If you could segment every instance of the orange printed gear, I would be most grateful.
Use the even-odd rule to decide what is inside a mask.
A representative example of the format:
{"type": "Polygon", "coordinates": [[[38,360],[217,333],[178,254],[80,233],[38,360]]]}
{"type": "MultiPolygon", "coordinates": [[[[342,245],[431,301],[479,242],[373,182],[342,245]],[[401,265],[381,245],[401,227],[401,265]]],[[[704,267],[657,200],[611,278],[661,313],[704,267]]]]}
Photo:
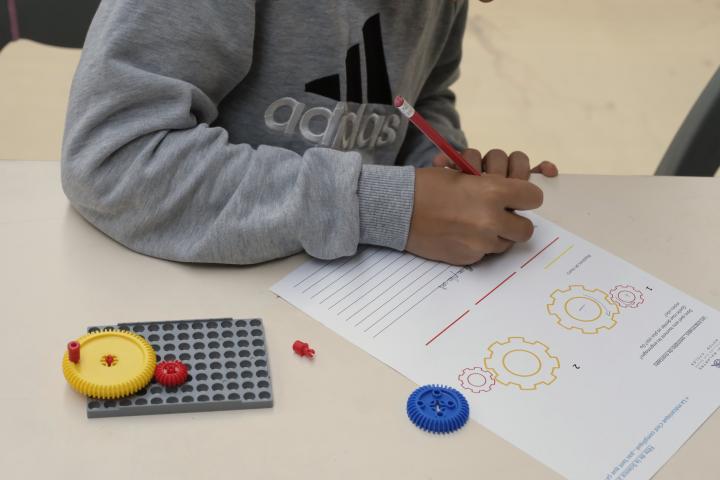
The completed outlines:
{"type": "Polygon", "coordinates": [[[156,355],[151,345],[142,337],[130,332],[115,330],[108,330],[84,335],[76,340],[80,347],[79,361],[75,363],[71,361],[66,349],[62,363],[63,372],[67,381],[73,389],[86,396],[101,399],[116,399],[131,395],[142,389],[152,380],[156,365],[156,355]]]}
{"type": "Polygon", "coordinates": [[[589,289],[582,285],[571,285],[564,289],[557,289],[551,295],[551,303],[547,304],[547,312],[555,318],[555,323],[568,330],[575,331],[585,334],[597,334],[604,330],[610,330],[616,326],[617,322],[616,317],[619,313],[619,308],[610,298],[608,294],[598,289],[589,289]]]}
{"type": "Polygon", "coordinates": [[[529,341],[522,337],[510,337],[503,341],[496,341],[488,347],[488,355],[484,360],[484,366],[500,384],[517,386],[520,390],[536,390],[540,384],[550,385],[557,380],[556,372],[560,367],[559,359],[550,353],[548,346],[539,341],[529,341]],[[519,368],[515,365],[507,365],[512,364],[514,359],[526,360],[523,367],[519,368]]]}

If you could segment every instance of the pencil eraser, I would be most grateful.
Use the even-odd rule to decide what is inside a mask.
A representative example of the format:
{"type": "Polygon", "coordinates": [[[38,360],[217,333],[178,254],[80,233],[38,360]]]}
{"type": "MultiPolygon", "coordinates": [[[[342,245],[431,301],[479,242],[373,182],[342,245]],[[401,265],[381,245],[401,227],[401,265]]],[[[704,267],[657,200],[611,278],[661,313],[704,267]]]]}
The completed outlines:
{"type": "Polygon", "coordinates": [[[396,108],[400,108],[405,102],[403,97],[398,95],[398,96],[395,97],[394,101],[394,105],[396,108]]]}

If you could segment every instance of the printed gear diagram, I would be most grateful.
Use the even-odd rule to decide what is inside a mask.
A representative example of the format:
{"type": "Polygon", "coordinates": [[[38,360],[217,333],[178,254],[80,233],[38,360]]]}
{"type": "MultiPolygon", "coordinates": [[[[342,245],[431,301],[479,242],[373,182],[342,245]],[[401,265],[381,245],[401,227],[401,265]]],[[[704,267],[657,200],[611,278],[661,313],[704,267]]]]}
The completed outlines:
{"type": "Polygon", "coordinates": [[[462,388],[470,391],[474,393],[489,392],[495,384],[495,379],[491,373],[479,367],[472,368],[464,368],[458,377],[458,380],[462,388]]]}
{"type": "Polygon", "coordinates": [[[617,285],[609,293],[611,300],[621,307],[626,308],[636,308],[644,302],[644,298],[641,292],[635,288],[629,285],[617,285]]]}
{"type": "Polygon", "coordinates": [[[555,317],[557,324],[566,329],[579,331],[583,334],[597,334],[603,329],[610,330],[617,324],[616,317],[619,312],[618,305],[611,300],[608,294],[598,289],[590,290],[581,285],[572,285],[567,288],[555,290],[551,295],[551,303],[547,304],[547,310],[550,315],[555,317]]]}
{"type": "Polygon", "coordinates": [[[551,385],[557,378],[556,372],[560,365],[559,359],[550,353],[548,346],[538,341],[531,342],[522,337],[509,337],[504,342],[496,341],[488,347],[489,356],[484,359],[484,366],[494,377],[497,382],[506,385],[514,385],[523,390],[535,390],[540,384],[551,385]]]}

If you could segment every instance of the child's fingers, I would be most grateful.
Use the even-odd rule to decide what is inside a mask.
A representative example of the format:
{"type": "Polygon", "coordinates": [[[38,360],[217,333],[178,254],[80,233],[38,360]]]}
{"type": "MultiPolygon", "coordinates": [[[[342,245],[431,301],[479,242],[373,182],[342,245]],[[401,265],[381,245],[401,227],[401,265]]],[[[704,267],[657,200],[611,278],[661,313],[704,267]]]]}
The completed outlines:
{"type": "Polygon", "coordinates": [[[488,152],[483,159],[484,167],[484,171],[489,174],[499,175],[506,178],[508,175],[509,159],[507,155],[504,151],[497,149],[493,149],[488,152]]]}
{"type": "MultiPolygon", "coordinates": [[[[467,149],[462,152],[463,157],[477,169],[489,174],[497,174],[505,177],[528,180],[531,173],[539,173],[547,177],[554,177],[558,175],[558,168],[552,162],[544,161],[530,170],[530,161],[527,155],[523,152],[518,151],[511,153],[509,157],[504,151],[498,149],[490,150],[484,158],[478,150],[472,149],[467,149]]],[[[433,158],[432,165],[435,167],[444,167],[459,170],[452,160],[445,153],[440,153],[433,158]]]]}
{"type": "Polygon", "coordinates": [[[540,173],[544,176],[549,177],[554,177],[558,176],[559,172],[558,168],[554,163],[547,161],[543,161],[538,165],[531,170],[531,173],[540,173]]]}
{"type": "Polygon", "coordinates": [[[454,165],[450,158],[443,153],[440,153],[433,158],[432,165],[434,167],[453,167],[454,165]]]}
{"type": "Polygon", "coordinates": [[[473,167],[479,171],[482,171],[482,166],[483,158],[481,152],[475,149],[466,149],[462,154],[463,158],[470,163],[473,167]]]}
{"type": "Polygon", "coordinates": [[[517,151],[510,154],[509,158],[508,177],[517,179],[528,180],[530,175],[530,161],[528,156],[523,152],[517,151]]]}
{"type": "MultiPolygon", "coordinates": [[[[478,170],[481,170],[482,166],[482,156],[480,152],[474,149],[467,149],[462,152],[462,157],[478,170]]],[[[443,153],[441,153],[434,157],[432,164],[435,167],[441,167],[450,168],[456,170],[460,170],[448,156],[443,153]]]]}

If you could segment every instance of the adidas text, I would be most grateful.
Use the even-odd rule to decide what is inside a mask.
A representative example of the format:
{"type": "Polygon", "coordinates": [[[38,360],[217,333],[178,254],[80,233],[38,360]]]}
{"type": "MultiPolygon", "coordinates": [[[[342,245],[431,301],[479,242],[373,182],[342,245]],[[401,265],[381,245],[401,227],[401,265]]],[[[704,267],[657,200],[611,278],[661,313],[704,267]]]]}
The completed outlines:
{"type": "Polygon", "coordinates": [[[340,150],[371,149],[393,143],[397,137],[397,130],[401,123],[399,114],[381,115],[375,113],[365,114],[367,104],[360,104],[354,113],[347,102],[338,102],[334,110],[323,107],[314,107],[306,109],[306,105],[290,97],[284,97],[272,103],[265,112],[265,125],[272,130],[282,132],[286,135],[294,135],[297,131],[307,140],[313,143],[340,150]],[[323,124],[325,128],[317,128],[323,124]]]}

